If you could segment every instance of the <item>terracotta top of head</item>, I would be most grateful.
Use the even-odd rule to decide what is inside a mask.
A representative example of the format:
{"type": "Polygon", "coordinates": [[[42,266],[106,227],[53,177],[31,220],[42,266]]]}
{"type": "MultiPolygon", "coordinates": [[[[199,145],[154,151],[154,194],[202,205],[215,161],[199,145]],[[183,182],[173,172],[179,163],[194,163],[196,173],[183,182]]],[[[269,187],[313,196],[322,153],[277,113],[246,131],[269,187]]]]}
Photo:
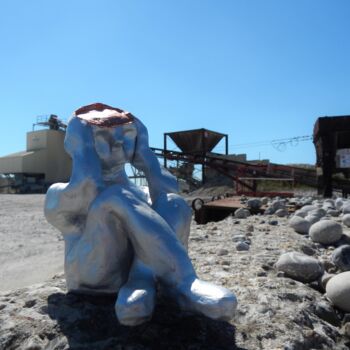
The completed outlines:
{"type": "Polygon", "coordinates": [[[78,109],[73,114],[80,119],[85,121],[89,124],[94,125],[101,127],[114,127],[119,126],[125,124],[132,123],[135,117],[130,113],[114,107],[101,103],[94,103],[82,107],[78,109]]]}

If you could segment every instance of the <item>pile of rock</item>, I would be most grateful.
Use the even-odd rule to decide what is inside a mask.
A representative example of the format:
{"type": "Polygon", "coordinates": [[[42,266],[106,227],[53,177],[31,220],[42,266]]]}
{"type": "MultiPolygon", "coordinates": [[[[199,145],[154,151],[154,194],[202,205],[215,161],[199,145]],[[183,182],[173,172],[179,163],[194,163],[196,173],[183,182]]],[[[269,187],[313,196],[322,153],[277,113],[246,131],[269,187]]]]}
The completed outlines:
{"type": "MultiPolygon", "coordinates": [[[[343,329],[346,334],[350,334],[350,282],[350,234],[347,230],[350,225],[350,201],[339,198],[335,199],[314,199],[310,197],[293,199],[285,199],[277,198],[265,201],[267,208],[264,214],[269,216],[275,215],[281,218],[289,217],[288,225],[297,233],[303,235],[312,245],[305,245],[301,247],[301,251],[288,251],[281,254],[275,264],[278,276],[290,278],[303,283],[323,294],[337,310],[338,321],[343,320],[343,329]],[[288,210],[288,204],[293,204],[301,207],[291,216],[288,210]]],[[[256,199],[251,199],[246,202],[249,209],[261,208],[263,202],[256,199]]],[[[240,209],[236,218],[247,218],[250,214],[247,209],[240,209]]],[[[273,222],[270,218],[269,223],[273,222]]]]}
{"type": "Polygon", "coordinates": [[[310,204],[306,204],[296,211],[289,221],[289,225],[298,233],[304,235],[320,249],[317,257],[312,257],[299,252],[288,252],[281,255],[276,264],[277,271],[282,271],[286,276],[305,283],[311,283],[315,282],[319,290],[326,292],[326,297],[340,310],[345,313],[350,313],[350,236],[344,233],[344,228],[350,227],[350,202],[339,198],[337,199],[315,200],[310,204]]]}

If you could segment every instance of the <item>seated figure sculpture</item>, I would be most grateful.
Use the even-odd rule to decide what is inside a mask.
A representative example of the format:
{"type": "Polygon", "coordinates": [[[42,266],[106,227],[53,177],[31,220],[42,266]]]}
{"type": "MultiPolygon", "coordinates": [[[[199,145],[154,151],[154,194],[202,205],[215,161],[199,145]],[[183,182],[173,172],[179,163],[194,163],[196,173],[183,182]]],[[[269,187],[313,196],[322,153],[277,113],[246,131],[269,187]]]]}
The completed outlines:
{"type": "Polygon", "coordinates": [[[146,127],[133,115],[120,109],[99,103],[95,103],[78,109],[68,123],[64,145],[73,162],[72,174],[69,183],[58,183],[51,186],[47,192],[45,204],[45,216],[50,223],[62,232],[65,243],[65,272],[67,288],[70,292],[93,294],[114,293],[117,297],[115,307],[117,318],[121,324],[133,326],[143,323],[151,318],[155,304],[157,286],[184,310],[201,314],[215,319],[228,320],[232,318],[237,302],[233,293],[226,289],[198,279],[187,252],[187,247],[191,218],[191,210],[184,200],[178,194],[177,180],[162,167],[148,145],[148,135],[146,127]],[[127,162],[144,173],[149,187],[149,197],[129,180],[124,167],[127,162]]]}

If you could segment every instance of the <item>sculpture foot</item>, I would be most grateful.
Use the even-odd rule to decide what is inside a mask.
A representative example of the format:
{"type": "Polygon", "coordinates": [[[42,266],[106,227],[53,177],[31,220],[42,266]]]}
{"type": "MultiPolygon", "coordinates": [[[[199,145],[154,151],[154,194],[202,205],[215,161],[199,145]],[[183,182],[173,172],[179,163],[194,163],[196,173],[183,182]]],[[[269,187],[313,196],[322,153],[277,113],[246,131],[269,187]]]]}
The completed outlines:
{"type": "Polygon", "coordinates": [[[226,288],[214,285],[214,284],[197,279],[195,279],[190,283],[184,284],[177,289],[177,294],[173,295],[182,309],[202,314],[210,318],[220,320],[228,321],[233,318],[237,305],[237,300],[234,294],[226,288]]]}
{"type": "Polygon", "coordinates": [[[119,321],[122,325],[129,326],[134,326],[139,325],[151,319],[155,305],[156,293],[155,286],[149,282],[142,284],[142,280],[138,286],[128,283],[121,288],[119,292],[115,307],[116,314],[119,321]]]}

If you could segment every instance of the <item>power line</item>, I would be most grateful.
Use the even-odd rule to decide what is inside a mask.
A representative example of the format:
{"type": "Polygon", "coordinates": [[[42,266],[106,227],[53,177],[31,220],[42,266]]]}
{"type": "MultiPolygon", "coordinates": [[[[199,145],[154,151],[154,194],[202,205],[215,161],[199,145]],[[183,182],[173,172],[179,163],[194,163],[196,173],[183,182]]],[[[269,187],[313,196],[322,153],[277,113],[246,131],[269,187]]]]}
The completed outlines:
{"type": "MultiPolygon", "coordinates": [[[[289,138],[277,139],[261,141],[248,143],[236,144],[230,144],[229,147],[235,149],[245,149],[255,147],[271,146],[275,148],[277,150],[281,152],[285,151],[286,150],[288,146],[293,147],[294,147],[298,146],[300,142],[302,142],[309,141],[313,139],[313,137],[309,135],[306,135],[302,136],[298,136],[289,138]]],[[[223,149],[223,146],[218,147],[223,149]]]]}

